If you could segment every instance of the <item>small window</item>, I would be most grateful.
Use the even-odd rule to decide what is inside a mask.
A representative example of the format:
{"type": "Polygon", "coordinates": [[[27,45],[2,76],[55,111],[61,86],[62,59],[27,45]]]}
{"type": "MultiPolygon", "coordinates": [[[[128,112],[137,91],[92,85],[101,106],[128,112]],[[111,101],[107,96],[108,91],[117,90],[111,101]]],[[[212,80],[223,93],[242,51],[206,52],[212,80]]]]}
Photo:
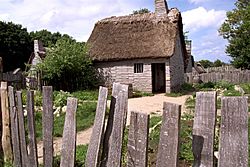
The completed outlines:
{"type": "Polygon", "coordinates": [[[143,63],[135,63],[134,66],[134,73],[143,73],[143,63]]]}

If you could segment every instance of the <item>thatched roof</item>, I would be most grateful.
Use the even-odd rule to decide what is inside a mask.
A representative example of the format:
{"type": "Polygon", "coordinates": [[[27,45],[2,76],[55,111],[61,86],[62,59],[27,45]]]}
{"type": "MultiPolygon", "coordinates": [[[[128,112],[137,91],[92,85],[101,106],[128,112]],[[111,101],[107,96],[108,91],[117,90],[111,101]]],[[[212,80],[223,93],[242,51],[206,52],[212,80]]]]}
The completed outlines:
{"type": "Polygon", "coordinates": [[[180,33],[182,45],[184,49],[184,54],[186,52],[183,33],[182,28],[182,22],[180,12],[175,8],[170,10],[169,10],[168,14],[163,14],[160,16],[153,13],[149,13],[125,16],[107,18],[100,21],[96,23],[91,35],[88,41],[89,49],[89,54],[94,61],[111,61],[132,59],[151,58],[166,58],[170,57],[174,54],[176,38],[178,33],[180,33]]]}

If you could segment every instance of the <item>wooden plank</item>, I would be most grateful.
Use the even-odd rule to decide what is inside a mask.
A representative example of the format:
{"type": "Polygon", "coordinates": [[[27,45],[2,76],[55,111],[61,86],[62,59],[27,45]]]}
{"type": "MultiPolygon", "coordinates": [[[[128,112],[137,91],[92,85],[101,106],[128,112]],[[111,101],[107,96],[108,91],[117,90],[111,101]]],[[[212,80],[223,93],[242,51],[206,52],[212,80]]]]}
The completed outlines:
{"type": "Polygon", "coordinates": [[[28,156],[30,164],[30,166],[35,167],[39,166],[38,165],[37,145],[35,132],[36,132],[35,126],[34,109],[34,91],[27,90],[27,117],[28,133],[29,143],[28,148],[29,146],[29,152],[28,156]]]}
{"type": "Polygon", "coordinates": [[[54,120],[53,107],[53,90],[52,86],[44,86],[43,89],[43,114],[42,118],[43,126],[43,165],[47,167],[52,167],[53,165],[53,125],[54,120]]]}
{"type": "Polygon", "coordinates": [[[113,86],[112,97],[111,101],[110,110],[107,127],[105,134],[104,140],[103,151],[101,166],[115,166],[117,167],[121,165],[121,153],[123,134],[126,122],[127,111],[128,103],[128,85],[123,85],[118,83],[114,83],[113,86]]]}
{"type": "Polygon", "coordinates": [[[149,115],[142,113],[131,112],[130,122],[128,140],[128,157],[127,166],[130,167],[147,167],[147,156],[148,144],[149,124],[149,115]]]}
{"type": "Polygon", "coordinates": [[[24,120],[24,116],[22,102],[22,93],[21,91],[17,91],[16,93],[17,99],[17,109],[18,115],[17,113],[18,117],[19,131],[20,145],[20,149],[22,161],[20,162],[22,162],[22,166],[25,167],[29,167],[29,163],[27,149],[25,133],[24,120]]]}
{"type": "Polygon", "coordinates": [[[221,121],[220,132],[219,150],[219,154],[218,167],[230,167],[234,166],[241,167],[248,167],[248,114],[248,110],[247,97],[222,97],[221,121]]]}
{"type": "Polygon", "coordinates": [[[61,156],[60,167],[74,167],[75,158],[76,136],[76,117],[77,103],[77,99],[75,98],[68,98],[67,101],[67,109],[66,113],[64,126],[62,143],[61,156]]]}
{"type": "Polygon", "coordinates": [[[4,161],[7,162],[12,162],[12,151],[10,126],[10,121],[9,104],[8,99],[7,86],[7,82],[1,82],[1,100],[2,118],[2,126],[3,124],[2,131],[2,146],[4,157],[4,161]]]}
{"type": "Polygon", "coordinates": [[[214,91],[210,92],[197,92],[196,95],[195,114],[193,126],[193,138],[192,149],[194,157],[194,166],[197,167],[201,166],[212,167],[214,166],[213,158],[214,144],[215,127],[216,121],[216,116],[217,112],[216,107],[216,93],[217,92],[214,91]]]}
{"type": "Polygon", "coordinates": [[[22,165],[21,158],[20,145],[19,140],[20,142],[19,136],[18,119],[18,114],[15,102],[14,89],[12,86],[9,86],[8,89],[9,100],[10,108],[11,127],[11,136],[13,149],[14,165],[16,167],[21,167],[22,165]]]}
{"type": "Polygon", "coordinates": [[[103,141],[104,133],[105,116],[107,104],[108,89],[104,87],[100,87],[99,90],[99,94],[98,101],[95,118],[93,129],[87,153],[85,166],[88,167],[97,167],[98,165],[98,159],[100,155],[101,151],[101,146],[103,141]]]}
{"type": "Polygon", "coordinates": [[[163,109],[163,119],[160,134],[160,139],[158,149],[156,167],[174,167],[178,166],[179,145],[180,122],[181,110],[181,105],[180,105],[164,102],[163,109]]]}

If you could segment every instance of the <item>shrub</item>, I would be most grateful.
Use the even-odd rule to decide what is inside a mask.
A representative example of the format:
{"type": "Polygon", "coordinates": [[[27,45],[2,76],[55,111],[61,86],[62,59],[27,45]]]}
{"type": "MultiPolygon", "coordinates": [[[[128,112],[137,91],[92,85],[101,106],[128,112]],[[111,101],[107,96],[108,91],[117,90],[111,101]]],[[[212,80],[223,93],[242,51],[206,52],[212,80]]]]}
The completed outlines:
{"type": "Polygon", "coordinates": [[[209,82],[205,83],[195,84],[194,87],[198,90],[210,90],[214,88],[216,84],[212,82],[209,82]]]}
{"type": "Polygon", "coordinates": [[[243,83],[245,84],[240,84],[240,86],[244,91],[246,94],[250,94],[250,83],[243,83]]]}
{"type": "Polygon", "coordinates": [[[87,55],[87,47],[83,43],[79,43],[72,40],[65,39],[61,39],[57,41],[55,46],[47,50],[46,56],[42,63],[37,66],[38,70],[42,71],[43,76],[43,80],[47,81],[51,85],[53,86],[55,90],[73,91],[78,89],[88,89],[96,86],[98,82],[96,73],[91,60],[87,55]]]}
{"type": "Polygon", "coordinates": [[[220,81],[215,84],[215,88],[218,89],[225,89],[230,90],[234,89],[234,84],[230,83],[226,81],[222,80],[223,81],[220,81]]]}
{"type": "Polygon", "coordinates": [[[223,95],[226,96],[241,96],[241,93],[239,91],[233,90],[227,90],[223,92],[223,95]]]}

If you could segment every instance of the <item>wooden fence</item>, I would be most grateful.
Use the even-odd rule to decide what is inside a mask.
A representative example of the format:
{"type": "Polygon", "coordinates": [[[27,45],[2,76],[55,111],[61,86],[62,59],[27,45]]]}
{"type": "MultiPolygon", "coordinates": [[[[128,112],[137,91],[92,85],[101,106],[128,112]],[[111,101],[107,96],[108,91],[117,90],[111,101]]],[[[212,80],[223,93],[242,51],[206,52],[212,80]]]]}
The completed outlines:
{"type": "MultiPolygon", "coordinates": [[[[121,166],[123,137],[125,128],[128,108],[128,86],[116,83],[113,86],[111,104],[107,124],[105,120],[108,90],[104,87],[100,87],[95,120],[85,162],[85,167],[95,167],[100,166],[117,167],[121,166]]],[[[246,97],[222,97],[221,120],[219,145],[219,150],[218,167],[248,167],[248,106],[246,97]]],[[[22,167],[26,166],[37,167],[38,165],[34,118],[34,95],[33,91],[28,91],[27,97],[28,123],[29,142],[26,141],[24,129],[24,120],[21,97],[21,91],[15,92],[12,87],[8,87],[8,97],[6,84],[2,84],[1,91],[2,114],[5,116],[10,113],[10,120],[4,116],[3,133],[2,139],[7,139],[6,135],[10,137],[10,131],[6,132],[7,126],[10,126],[6,122],[10,121],[14,162],[15,166],[22,167]],[[8,112],[8,103],[10,109],[8,112]]],[[[215,166],[214,155],[214,143],[216,118],[217,114],[216,103],[216,92],[197,92],[196,97],[195,114],[193,126],[193,144],[192,148],[194,156],[194,167],[200,167],[202,166],[211,167],[215,166]]],[[[156,166],[159,167],[174,167],[178,166],[178,157],[180,141],[180,124],[181,106],[170,103],[164,103],[162,121],[156,166]]],[[[149,115],[137,112],[132,112],[131,114],[128,139],[127,152],[128,157],[127,162],[127,167],[147,167],[148,151],[149,119],[149,115]]],[[[73,167],[75,162],[76,136],[76,117],[77,99],[73,98],[69,98],[67,102],[67,110],[65,120],[62,143],[60,167],[73,167]]],[[[53,116],[52,87],[43,87],[43,164],[47,167],[52,167],[53,159],[53,116]]],[[[10,143],[4,152],[12,150],[10,143]]],[[[12,159],[11,153],[7,155],[12,159]]]]}
{"type": "Polygon", "coordinates": [[[185,78],[186,82],[189,83],[195,83],[204,82],[202,83],[211,82],[215,82],[222,81],[222,80],[230,82],[236,84],[250,82],[250,72],[248,71],[235,71],[233,72],[215,72],[199,74],[194,75],[191,73],[186,73],[185,78]]]}
{"type": "Polygon", "coordinates": [[[188,83],[199,83],[204,82],[202,83],[211,82],[215,82],[222,81],[222,80],[230,82],[236,84],[250,82],[250,70],[245,70],[237,69],[232,66],[223,66],[219,67],[212,67],[204,69],[206,72],[207,73],[198,74],[194,69],[192,73],[186,73],[185,76],[185,81],[188,83]]]}

